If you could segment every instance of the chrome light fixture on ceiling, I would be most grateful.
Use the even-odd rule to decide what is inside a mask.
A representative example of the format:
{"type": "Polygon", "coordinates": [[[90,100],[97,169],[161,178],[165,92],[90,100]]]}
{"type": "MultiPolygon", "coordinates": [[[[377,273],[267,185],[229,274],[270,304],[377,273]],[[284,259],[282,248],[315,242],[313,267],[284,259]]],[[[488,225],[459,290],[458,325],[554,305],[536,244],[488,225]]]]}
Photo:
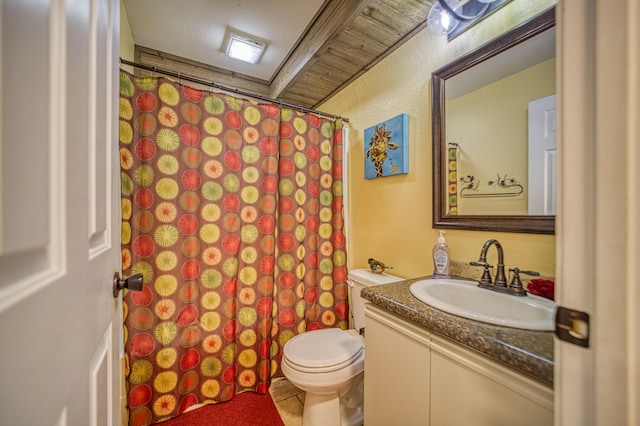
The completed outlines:
{"type": "Polygon", "coordinates": [[[266,42],[257,38],[241,32],[234,29],[228,28],[225,38],[224,49],[225,54],[230,57],[236,59],[253,64],[257,63],[261,56],[266,46],[266,42]]]}
{"type": "Polygon", "coordinates": [[[449,41],[511,0],[438,0],[432,7],[429,12],[427,19],[427,25],[430,31],[436,35],[447,35],[449,41]]]}

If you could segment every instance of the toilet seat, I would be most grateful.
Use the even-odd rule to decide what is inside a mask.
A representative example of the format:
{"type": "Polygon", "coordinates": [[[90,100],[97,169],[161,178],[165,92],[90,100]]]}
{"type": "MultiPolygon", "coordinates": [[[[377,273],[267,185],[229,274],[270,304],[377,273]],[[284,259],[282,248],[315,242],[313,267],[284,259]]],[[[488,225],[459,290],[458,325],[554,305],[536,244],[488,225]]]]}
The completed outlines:
{"type": "Polygon", "coordinates": [[[284,348],[284,357],[290,366],[301,372],[324,373],[341,369],[351,364],[363,354],[364,346],[362,339],[337,328],[328,328],[309,332],[298,335],[288,341],[284,348]]]}

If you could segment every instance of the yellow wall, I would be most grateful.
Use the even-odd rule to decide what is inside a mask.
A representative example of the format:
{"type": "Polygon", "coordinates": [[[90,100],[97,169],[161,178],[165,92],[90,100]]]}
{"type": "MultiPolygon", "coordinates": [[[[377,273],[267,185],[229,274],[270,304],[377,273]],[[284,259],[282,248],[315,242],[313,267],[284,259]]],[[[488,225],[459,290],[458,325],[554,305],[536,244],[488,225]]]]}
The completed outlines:
{"type": "MultiPolygon", "coordinates": [[[[458,196],[458,214],[528,214],[528,103],[533,100],[555,94],[555,59],[550,59],[447,102],[446,107],[447,114],[446,127],[447,142],[458,142],[458,177],[472,175],[479,184],[478,193],[509,192],[498,188],[496,184],[489,186],[488,181],[497,181],[497,172],[502,177],[512,178],[524,186],[522,193],[514,197],[467,198],[460,196],[460,185],[458,196]],[[491,99],[490,105],[486,100],[491,99]]],[[[467,190],[462,194],[477,192],[467,190]]]]}
{"type": "MultiPolygon", "coordinates": [[[[433,270],[431,251],[439,233],[432,226],[431,73],[454,59],[503,33],[507,30],[555,5],[557,0],[536,1],[514,0],[449,43],[445,37],[435,37],[426,30],[422,31],[354,82],[318,108],[324,111],[350,118],[348,201],[348,264],[350,268],[365,267],[368,257],[375,257],[394,267],[391,272],[406,279],[431,274],[433,270]],[[363,130],[402,113],[409,114],[409,174],[364,180],[364,153],[363,130]]],[[[505,250],[505,266],[533,269],[550,276],[555,275],[555,236],[544,235],[448,230],[445,236],[455,261],[466,262],[477,260],[483,242],[490,238],[498,238],[505,250]]],[[[495,263],[495,250],[491,251],[488,261],[495,263]]]]}
{"type": "MultiPolygon", "coordinates": [[[[135,45],[131,31],[129,22],[125,7],[122,0],[120,0],[120,57],[125,60],[134,61],[134,47],[135,45]]],[[[133,72],[132,67],[127,66],[123,66],[123,68],[133,72]]]]}

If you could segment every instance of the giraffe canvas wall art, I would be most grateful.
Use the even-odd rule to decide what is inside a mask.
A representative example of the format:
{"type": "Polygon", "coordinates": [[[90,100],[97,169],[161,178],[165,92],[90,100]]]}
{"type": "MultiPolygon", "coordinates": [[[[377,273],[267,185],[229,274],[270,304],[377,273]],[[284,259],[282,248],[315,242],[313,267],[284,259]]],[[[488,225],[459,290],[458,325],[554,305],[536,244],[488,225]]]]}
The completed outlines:
{"type": "Polygon", "coordinates": [[[408,173],[408,114],[401,114],[364,130],[365,163],[365,179],[371,179],[386,176],[408,173]]]}

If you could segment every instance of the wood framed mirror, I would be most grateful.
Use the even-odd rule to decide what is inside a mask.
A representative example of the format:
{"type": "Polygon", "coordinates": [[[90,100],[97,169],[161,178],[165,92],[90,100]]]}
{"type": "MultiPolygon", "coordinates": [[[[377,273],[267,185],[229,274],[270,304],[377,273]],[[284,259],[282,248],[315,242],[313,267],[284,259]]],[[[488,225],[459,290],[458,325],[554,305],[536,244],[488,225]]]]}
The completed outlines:
{"type": "MultiPolygon", "coordinates": [[[[451,174],[450,153],[450,146],[458,147],[457,141],[448,140],[447,131],[447,81],[481,68],[488,68],[492,60],[504,58],[503,53],[514,52],[516,48],[527,45],[547,34],[551,29],[555,41],[555,12],[552,8],[439,69],[432,74],[432,92],[433,182],[433,227],[439,229],[457,229],[525,233],[548,234],[555,234],[555,214],[540,214],[528,207],[526,197],[522,202],[524,206],[524,211],[481,213],[457,211],[457,204],[453,204],[456,208],[449,208],[453,199],[457,202],[462,190],[466,188],[473,189],[468,181],[461,181],[461,173],[451,174]],[[455,180],[451,181],[453,175],[455,180]]],[[[524,192],[519,198],[528,196],[528,186],[524,183],[528,177],[526,162],[518,171],[518,181],[507,174],[497,174],[497,179],[489,179],[483,175],[485,185],[504,185],[504,181],[514,182],[523,182],[524,192]]],[[[498,194],[494,193],[486,197],[495,196],[495,204],[500,204],[503,193],[498,194]]],[[[525,130],[524,141],[526,154],[527,136],[525,130]]],[[[555,65],[551,71],[555,79],[555,65]]],[[[474,182],[474,176],[467,176],[472,182],[474,182]]],[[[457,162],[452,171],[457,171],[457,162]]],[[[491,102],[493,98],[487,98],[486,102],[491,102]]],[[[463,150],[465,141],[460,144],[463,150]]],[[[526,115],[522,120],[526,122],[526,115]]],[[[555,201],[555,190],[553,195],[555,201]]]]}

